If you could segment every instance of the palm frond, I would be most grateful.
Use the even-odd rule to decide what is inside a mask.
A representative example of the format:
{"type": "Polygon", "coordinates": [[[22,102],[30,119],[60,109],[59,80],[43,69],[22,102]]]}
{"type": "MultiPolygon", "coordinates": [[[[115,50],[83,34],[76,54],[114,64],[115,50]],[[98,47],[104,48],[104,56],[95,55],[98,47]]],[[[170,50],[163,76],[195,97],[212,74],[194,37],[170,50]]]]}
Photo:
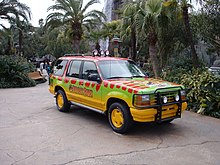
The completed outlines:
{"type": "Polygon", "coordinates": [[[82,14],[83,13],[87,12],[85,11],[88,10],[88,8],[94,4],[99,3],[100,3],[99,0],[90,0],[85,6],[82,10],[82,14]]]}

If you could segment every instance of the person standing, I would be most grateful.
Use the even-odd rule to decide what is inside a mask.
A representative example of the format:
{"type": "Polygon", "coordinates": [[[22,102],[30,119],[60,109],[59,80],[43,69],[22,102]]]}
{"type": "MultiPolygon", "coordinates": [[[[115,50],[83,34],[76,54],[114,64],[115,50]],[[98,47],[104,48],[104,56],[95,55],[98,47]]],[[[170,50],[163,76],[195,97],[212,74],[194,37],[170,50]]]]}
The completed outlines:
{"type": "Polygon", "coordinates": [[[40,70],[41,74],[43,74],[44,64],[42,61],[40,64],[40,70]]]}
{"type": "Polygon", "coordinates": [[[51,65],[49,61],[47,61],[46,65],[46,69],[48,76],[50,74],[51,70],[51,65]]]}

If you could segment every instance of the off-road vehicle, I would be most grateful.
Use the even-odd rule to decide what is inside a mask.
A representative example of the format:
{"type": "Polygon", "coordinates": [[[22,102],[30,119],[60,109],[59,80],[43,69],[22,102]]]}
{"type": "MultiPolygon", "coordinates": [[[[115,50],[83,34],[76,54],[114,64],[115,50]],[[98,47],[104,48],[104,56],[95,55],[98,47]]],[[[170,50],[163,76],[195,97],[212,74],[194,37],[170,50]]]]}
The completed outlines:
{"type": "Polygon", "coordinates": [[[125,58],[105,57],[77,55],[66,55],[58,59],[53,67],[50,77],[49,90],[56,97],[56,104],[59,111],[65,112],[69,110],[71,105],[75,105],[108,115],[107,116],[111,127],[115,132],[124,133],[131,127],[134,121],[139,122],[155,122],[157,123],[170,122],[174,119],[181,117],[181,113],[187,108],[186,97],[186,93],[183,86],[158,79],[148,78],[145,72],[135,64],[132,60],[125,58]]]}

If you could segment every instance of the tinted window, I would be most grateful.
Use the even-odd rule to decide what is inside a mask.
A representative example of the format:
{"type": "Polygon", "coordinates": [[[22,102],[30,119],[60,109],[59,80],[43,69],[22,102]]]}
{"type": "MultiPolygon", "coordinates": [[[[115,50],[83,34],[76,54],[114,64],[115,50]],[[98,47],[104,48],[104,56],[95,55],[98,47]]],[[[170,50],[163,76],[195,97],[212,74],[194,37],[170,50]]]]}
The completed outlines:
{"type": "Polygon", "coordinates": [[[82,77],[84,79],[88,79],[88,76],[91,74],[98,73],[97,70],[96,66],[94,62],[86,61],[84,63],[82,77]]]}
{"type": "Polygon", "coordinates": [[[68,69],[67,76],[78,78],[79,78],[80,69],[81,63],[81,61],[71,61],[71,62],[68,69]]]}
{"type": "Polygon", "coordinates": [[[62,76],[65,70],[66,64],[67,66],[67,61],[65,60],[58,60],[55,64],[52,71],[53,74],[58,76],[62,76]]]}

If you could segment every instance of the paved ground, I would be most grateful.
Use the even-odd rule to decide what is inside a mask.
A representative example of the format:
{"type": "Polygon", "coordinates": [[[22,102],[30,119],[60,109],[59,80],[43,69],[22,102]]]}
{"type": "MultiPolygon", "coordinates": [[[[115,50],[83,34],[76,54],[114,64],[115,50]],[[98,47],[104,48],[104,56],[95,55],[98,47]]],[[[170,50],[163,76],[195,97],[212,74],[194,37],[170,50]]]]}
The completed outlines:
{"type": "Polygon", "coordinates": [[[189,112],[185,112],[182,119],[177,119],[171,124],[162,125],[136,124],[131,132],[126,135],[121,135],[113,133],[105,117],[101,115],[81,108],[73,107],[70,113],[61,113],[56,110],[54,99],[49,93],[47,89],[47,82],[32,88],[16,89],[0,89],[0,164],[3,165],[13,164],[18,165],[62,165],[66,164],[75,165],[91,164],[104,165],[112,165],[114,164],[127,165],[133,164],[138,165],[205,165],[220,165],[220,120],[195,114],[189,112]]]}

